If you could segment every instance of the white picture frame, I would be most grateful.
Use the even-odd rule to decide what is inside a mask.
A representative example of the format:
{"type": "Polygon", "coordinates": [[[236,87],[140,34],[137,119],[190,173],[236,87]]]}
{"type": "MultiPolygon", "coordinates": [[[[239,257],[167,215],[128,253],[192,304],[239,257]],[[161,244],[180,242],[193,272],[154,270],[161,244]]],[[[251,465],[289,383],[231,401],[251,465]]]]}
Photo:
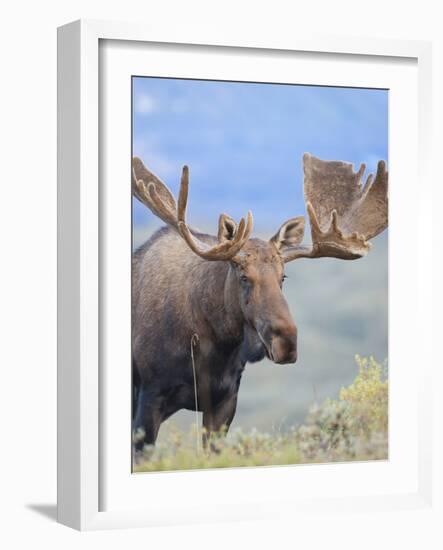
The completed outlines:
{"type": "MultiPolygon", "coordinates": [[[[353,494],[351,480],[347,492],[334,494],[334,484],[326,495],[314,490],[312,498],[292,499],[282,493],[258,496],[251,492],[249,496],[221,514],[219,507],[183,506],[178,500],[173,507],[129,505],[129,491],[121,505],[104,510],[100,487],[106,477],[103,471],[103,415],[106,410],[102,404],[100,341],[101,322],[100,307],[104,292],[99,284],[102,254],[100,216],[102,205],[99,182],[100,135],[99,112],[100,41],[125,41],[129,46],[134,43],[187,45],[193,44],[203,49],[215,46],[229,48],[231,53],[253,51],[293,52],[328,53],[340,56],[388,57],[393,60],[412,59],[417,64],[418,96],[418,142],[417,161],[420,196],[419,214],[414,222],[420,235],[431,235],[432,220],[425,210],[432,199],[429,162],[431,113],[430,108],[431,50],[430,43],[334,37],[297,36],[293,38],[245,40],[240,38],[209,39],[205,35],[188,37],[185,30],[166,36],[142,25],[99,21],[78,21],[60,28],[58,36],[58,79],[59,89],[58,112],[58,215],[59,225],[58,258],[59,293],[58,318],[58,519],[62,523],[81,530],[239,519],[259,519],[293,514],[295,509],[311,512],[333,507],[338,510],[360,509],[364,511],[427,507],[431,505],[432,487],[431,416],[430,381],[432,360],[430,340],[432,332],[432,298],[426,284],[426,274],[423,269],[417,270],[417,287],[414,296],[417,306],[417,343],[422,349],[422,370],[417,375],[417,457],[411,468],[417,467],[417,476],[408,483],[386,492],[353,494]]],[[[173,482],[185,488],[190,485],[197,491],[209,482],[225,484],[229,478],[241,483],[239,470],[221,472],[173,473],[173,477],[145,477],[144,484],[149,483],[161,492],[163,487],[170,492],[173,482]]],[[[292,467],[284,467],[265,474],[263,468],[240,474],[256,484],[259,475],[271,482],[270,475],[278,476],[282,483],[292,467]]],[[[320,483],[332,475],[341,475],[337,470],[324,470],[316,476],[307,466],[299,476],[299,484],[317,478],[320,483]]],[[[413,260],[424,266],[429,265],[432,253],[432,242],[423,237],[423,243],[413,260]]]]}

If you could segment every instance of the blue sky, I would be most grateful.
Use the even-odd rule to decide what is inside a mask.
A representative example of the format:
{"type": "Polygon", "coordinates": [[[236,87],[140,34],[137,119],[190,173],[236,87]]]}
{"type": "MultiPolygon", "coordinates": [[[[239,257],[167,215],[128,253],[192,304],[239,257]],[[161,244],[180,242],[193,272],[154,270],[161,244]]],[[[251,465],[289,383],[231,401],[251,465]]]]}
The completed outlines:
{"type": "MultiPolygon", "coordinates": [[[[364,161],[371,172],[379,159],[388,159],[388,91],[381,90],[269,84],[182,80],[136,77],[133,81],[133,152],[176,193],[183,163],[190,166],[189,222],[195,226],[215,232],[219,213],[223,211],[237,219],[251,209],[254,216],[255,234],[272,231],[287,219],[305,212],[302,190],[302,154],[308,152],[324,159],[351,161],[357,165],[364,161]]],[[[160,224],[138,201],[134,201],[134,228],[151,230],[160,224]]]]}

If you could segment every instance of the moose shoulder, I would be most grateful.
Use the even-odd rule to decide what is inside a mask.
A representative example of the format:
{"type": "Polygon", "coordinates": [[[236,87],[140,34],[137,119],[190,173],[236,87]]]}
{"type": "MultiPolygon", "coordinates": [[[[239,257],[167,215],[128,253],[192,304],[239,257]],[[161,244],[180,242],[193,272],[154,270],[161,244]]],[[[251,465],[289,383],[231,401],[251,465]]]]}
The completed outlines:
{"type": "Polygon", "coordinates": [[[134,253],[132,276],[132,330],[134,398],[133,411],[134,446],[137,454],[155,442],[161,423],[179,409],[202,410],[206,435],[229,428],[235,413],[240,380],[246,363],[258,361],[266,356],[276,363],[294,363],[297,358],[297,330],[282,291],[285,263],[300,258],[334,257],[344,259],[356,259],[366,254],[371,246],[367,241],[387,227],[387,173],[383,162],[379,163],[375,180],[369,179],[364,187],[359,184],[364,166],[356,174],[349,163],[324,161],[304,155],[305,195],[311,228],[312,247],[301,246],[305,223],[303,217],[293,218],[284,223],[269,241],[252,238],[252,214],[238,223],[224,213],[220,217],[217,237],[199,233],[188,226],[185,219],[189,182],[189,170],[184,166],[177,205],[168,187],[147,170],[140,159],[133,158],[133,194],[167,225],[159,230],[134,253]],[[194,368],[197,394],[194,390],[194,368]]]}

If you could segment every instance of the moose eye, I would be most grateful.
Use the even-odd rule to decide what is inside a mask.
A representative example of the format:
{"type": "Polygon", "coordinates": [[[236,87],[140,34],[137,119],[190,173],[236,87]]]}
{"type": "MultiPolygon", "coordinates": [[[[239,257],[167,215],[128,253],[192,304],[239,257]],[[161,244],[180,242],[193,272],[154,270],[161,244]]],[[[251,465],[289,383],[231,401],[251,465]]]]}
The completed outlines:
{"type": "Polygon", "coordinates": [[[248,277],[244,275],[241,275],[240,277],[240,281],[243,283],[248,283],[249,281],[248,277]]]}
{"type": "Polygon", "coordinates": [[[281,281],[282,285],[284,281],[284,280],[288,278],[288,276],[287,275],[283,275],[281,281]]]}

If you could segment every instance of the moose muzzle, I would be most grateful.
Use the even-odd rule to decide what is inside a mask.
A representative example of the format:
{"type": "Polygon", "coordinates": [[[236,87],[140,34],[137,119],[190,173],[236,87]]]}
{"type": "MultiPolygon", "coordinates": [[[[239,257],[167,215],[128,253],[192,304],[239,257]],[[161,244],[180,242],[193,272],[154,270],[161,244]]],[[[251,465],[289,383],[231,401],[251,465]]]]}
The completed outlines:
{"type": "Polygon", "coordinates": [[[295,330],[283,335],[274,336],[271,341],[271,347],[272,359],[275,363],[280,364],[295,363],[297,359],[297,337],[296,330],[295,330]]]}
{"type": "Polygon", "coordinates": [[[297,359],[297,330],[294,324],[289,324],[285,323],[277,326],[268,325],[260,336],[265,347],[269,358],[275,363],[282,364],[295,363],[297,359]]]}

